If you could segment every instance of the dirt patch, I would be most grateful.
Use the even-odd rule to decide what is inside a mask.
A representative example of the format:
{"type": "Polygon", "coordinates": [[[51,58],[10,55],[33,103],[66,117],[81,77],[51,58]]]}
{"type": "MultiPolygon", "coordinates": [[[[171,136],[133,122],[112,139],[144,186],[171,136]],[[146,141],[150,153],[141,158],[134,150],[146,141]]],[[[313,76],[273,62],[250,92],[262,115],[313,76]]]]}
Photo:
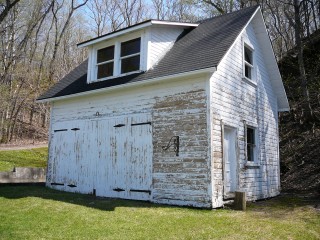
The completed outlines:
{"type": "Polygon", "coordinates": [[[30,149],[35,148],[48,147],[48,142],[44,141],[44,142],[31,142],[24,141],[26,142],[16,142],[8,144],[0,144],[0,151],[5,150],[13,150],[30,149]]]}

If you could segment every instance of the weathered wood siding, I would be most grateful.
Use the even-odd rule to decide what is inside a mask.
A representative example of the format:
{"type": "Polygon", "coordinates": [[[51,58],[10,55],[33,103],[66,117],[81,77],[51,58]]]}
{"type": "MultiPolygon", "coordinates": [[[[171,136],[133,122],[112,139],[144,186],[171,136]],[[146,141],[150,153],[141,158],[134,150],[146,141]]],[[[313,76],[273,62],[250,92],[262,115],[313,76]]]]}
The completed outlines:
{"type": "Polygon", "coordinates": [[[154,193],[154,201],[162,203],[183,204],[205,207],[210,207],[210,197],[208,194],[210,183],[210,171],[208,151],[207,109],[206,98],[206,90],[196,88],[190,91],[172,95],[156,98],[156,102],[154,106],[153,117],[154,126],[153,134],[154,156],[154,165],[153,169],[154,173],[153,181],[154,193]],[[176,155],[172,148],[164,152],[161,146],[166,146],[172,136],[179,136],[180,141],[179,156],[176,155]]]}
{"type": "Polygon", "coordinates": [[[140,87],[133,87],[129,89],[116,90],[105,93],[54,102],[52,106],[51,121],[51,132],[50,153],[48,167],[47,185],[57,189],[85,193],[90,193],[94,191],[99,196],[139,199],[171,204],[190,205],[202,207],[211,207],[211,197],[209,193],[210,175],[209,147],[207,125],[207,108],[206,77],[200,77],[196,79],[186,79],[140,87]],[[172,136],[180,136],[180,147],[179,156],[175,156],[172,147],[165,151],[161,147],[166,146],[172,136]],[[151,192],[138,193],[129,191],[137,188],[151,192]],[[151,122],[151,124],[132,126],[132,123],[151,122]],[[150,186],[144,181],[150,178],[150,186]],[[52,182],[64,185],[51,185],[52,182]],[[117,192],[113,189],[120,189],[125,190],[117,192]],[[115,128],[119,124],[126,125],[115,128]],[[53,131],[64,129],[68,131],[53,131]],[[80,128],[75,132],[74,128],[80,128]]]}
{"type": "Polygon", "coordinates": [[[210,83],[211,130],[212,158],[212,191],[213,207],[218,207],[223,205],[223,148],[221,139],[222,135],[222,124],[228,126],[233,127],[237,129],[238,143],[238,157],[239,165],[238,176],[239,190],[246,190],[248,200],[263,198],[274,196],[279,193],[279,171],[278,134],[277,99],[274,95],[262,53],[253,24],[249,24],[242,35],[238,37],[231,50],[223,59],[219,65],[217,70],[211,78],[210,83]],[[249,125],[257,127],[258,133],[258,166],[248,166],[245,157],[245,132],[244,121],[249,125]],[[254,47],[254,62],[257,84],[255,85],[243,80],[243,41],[254,47]]]}
{"type": "Polygon", "coordinates": [[[149,40],[148,49],[147,69],[148,69],[155,65],[171,48],[180,34],[182,33],[183,29],[184,28],[178,27],[173,27],[153,26],[153,27],[149,29],[149,33],[147,35],[149,40]]]}

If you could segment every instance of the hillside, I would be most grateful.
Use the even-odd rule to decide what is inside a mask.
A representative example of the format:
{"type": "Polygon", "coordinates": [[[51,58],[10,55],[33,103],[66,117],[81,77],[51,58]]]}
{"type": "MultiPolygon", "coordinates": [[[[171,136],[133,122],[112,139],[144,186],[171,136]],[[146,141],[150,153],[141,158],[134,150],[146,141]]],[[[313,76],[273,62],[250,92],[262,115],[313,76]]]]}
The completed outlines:
{"type": "Polygon", "coordinates": [[[314,114],[314,118],[308,121],[302,118],[302,109],[301,105],[302,99],[297,59],[294,49],[285,58],[280,61],[279,65],[288,97],[291,109],[290,113],[282,113],[280,116],[280,145],[281,169],[282,189],[286,191],[320,191],[320,108],[320,32],[318,31],[312,35],[310,39],[305,39],[304,58],[308,83],[308,87],[310,94],[311,106],[314,114]]]}

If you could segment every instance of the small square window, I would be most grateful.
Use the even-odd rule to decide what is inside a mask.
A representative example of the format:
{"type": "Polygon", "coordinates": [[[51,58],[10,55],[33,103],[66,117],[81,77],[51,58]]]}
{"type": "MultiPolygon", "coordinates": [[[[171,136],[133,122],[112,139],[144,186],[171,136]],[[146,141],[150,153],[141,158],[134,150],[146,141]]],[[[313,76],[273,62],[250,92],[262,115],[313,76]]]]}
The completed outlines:
{"type": "Polygon", "coordinates": [[[254,132],[257,131],[253,128],[247,127],[246,137],[247,153],[247,161],[254,162],[255,160],[255,155],[256,141],[255,137],[256,133],[254,132]]]}
{"type": "Polygon", "coordinates": [[[104,49],[99,49],[97,52],[97,63],[100,63],[112,60],[114,59],[114,46],[109,46],[111,47],[102,48],[104,49]]]}
{"type": "Polygon", "coordinates": [[[139,56],[135,56],[128,58],[126,58],[121,61],[121,73],[126,73],[139,70],[140,62],[140,56],[138,55],[139,56]]]}
{"type": "Polygon", "coordinates": [[[249,48],[246,46],[244,46],[244,73],[245,77],[252,80],[253,64],[253,51],[249,48]]]}
{"type": "Polygon", "coordinates": [[[97,79],[105,78],[108,77],[113,76],[114,62],[114,46],[110,46],[102,49],[99,49],[97,52],[97,79]]]}
{"type": "Polygon", "coordinates": [[[107,63],[99,65],[98,66],[97,78],[99,79],[111,76],[113,76],[113,69],[114,63],[112,62],[108,63],[107,63]]]}
{"type": "Polygon", "coordinates": [[[140,53],[140,51],[141,39],[139,38],[125,42],[121,43],[121,57],[122,57],[134,54],[140,53]]]}
{"type": "Polygon", "coordinates": [[[136,71],[140,69],[140,56],[141,44],[141,40],[142,39],[138,38],[125,42],[121,43],[121,52],[120,56],[121,62],[121,74],[136,71]]]}

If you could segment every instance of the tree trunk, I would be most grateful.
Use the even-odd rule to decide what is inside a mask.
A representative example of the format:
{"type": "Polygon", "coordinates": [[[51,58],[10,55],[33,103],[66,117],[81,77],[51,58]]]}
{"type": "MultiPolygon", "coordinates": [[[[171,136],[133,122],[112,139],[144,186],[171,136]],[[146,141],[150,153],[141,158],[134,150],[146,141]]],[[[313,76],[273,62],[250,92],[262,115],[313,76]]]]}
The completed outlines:
{"type": "Polygon", "coordinates": [[[42,128],[45,128],[47,123],[47,108],[45,108],[44,113],[40,114],[42,115],[42,128]]]}
{"type": "Polygon", "coordinates": [[[298,0],[294,0],[294,8],[295,26],[294,24],[295,32],[295,37],[296,45],[298,53],[298,61],[300,77],[300,83],[303,97],[302,106],[302,118],[305,122],[309,122],[313,117],[313,113],[310,102],[309,90],[308,89],[307,78],[304,63],[303,49],[303,45],[301,37],[303,30],[301,25],[300,12],[300,1],[298,0]]]}

